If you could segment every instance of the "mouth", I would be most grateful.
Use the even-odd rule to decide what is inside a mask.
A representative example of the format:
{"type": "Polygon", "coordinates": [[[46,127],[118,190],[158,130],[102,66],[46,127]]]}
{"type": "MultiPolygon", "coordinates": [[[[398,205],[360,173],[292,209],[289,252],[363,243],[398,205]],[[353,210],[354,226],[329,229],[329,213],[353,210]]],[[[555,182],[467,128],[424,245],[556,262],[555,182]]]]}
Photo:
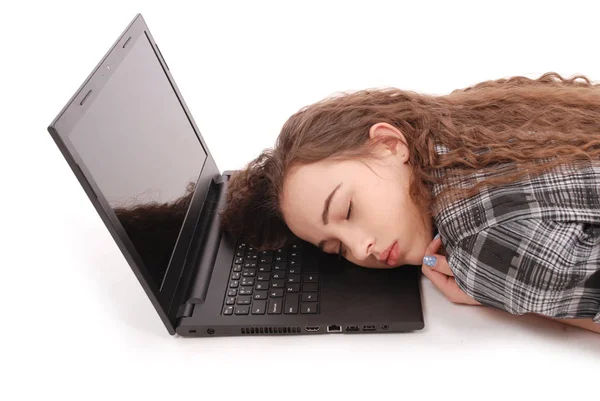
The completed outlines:
{"type": "Polygon", "coordinates": [[[396,264],[398,259],[398,245],[396,240],[388,249],[387,249],[382,253],[380,255],[380,262],[383,263],[387,264],[391,266],[396,264]]]}

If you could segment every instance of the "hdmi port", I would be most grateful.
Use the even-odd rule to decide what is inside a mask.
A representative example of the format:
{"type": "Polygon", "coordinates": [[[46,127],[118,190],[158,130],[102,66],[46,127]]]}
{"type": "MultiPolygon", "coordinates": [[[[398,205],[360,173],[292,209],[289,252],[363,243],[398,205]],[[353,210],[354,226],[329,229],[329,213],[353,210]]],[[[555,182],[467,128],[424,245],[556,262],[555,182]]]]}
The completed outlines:
{"type": "Polygon", "coordinates": [[[316,332],[320,330],[319,326],[306,326],[305,329],[308,332],[316,332]]]}
{"type": "Polygon", "coordinates": [[[363,327],[363,331],[375,331],[376,329],[375,325],[364,325],[363,327]]]}

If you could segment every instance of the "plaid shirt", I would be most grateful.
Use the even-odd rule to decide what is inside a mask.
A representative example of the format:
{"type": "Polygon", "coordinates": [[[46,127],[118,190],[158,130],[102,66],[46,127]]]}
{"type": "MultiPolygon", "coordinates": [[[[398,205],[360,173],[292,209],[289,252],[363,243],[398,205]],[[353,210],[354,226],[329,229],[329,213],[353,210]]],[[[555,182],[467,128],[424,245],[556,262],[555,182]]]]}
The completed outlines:
{"type": "MultiPolygon", "coordinates": [[[[463,291],[484,305],[496,307],[513,314],[535,313],[557,318],[593,318],[594,322],[600,323],[600,163],[584,163],[578,170],[572,166],[560,166],[535,178],[529,177],[495,189],[484,189],[469,199],[445,205],[442,211],[434,220],[446,251],[448,263],[455,276],[456,283],[463,291]]],[[[433,189],[434,196],[440,193],[441,187],[437,184],[433,189]]],[[[475,179],[484,178],[479,173],[475,179]]]]}

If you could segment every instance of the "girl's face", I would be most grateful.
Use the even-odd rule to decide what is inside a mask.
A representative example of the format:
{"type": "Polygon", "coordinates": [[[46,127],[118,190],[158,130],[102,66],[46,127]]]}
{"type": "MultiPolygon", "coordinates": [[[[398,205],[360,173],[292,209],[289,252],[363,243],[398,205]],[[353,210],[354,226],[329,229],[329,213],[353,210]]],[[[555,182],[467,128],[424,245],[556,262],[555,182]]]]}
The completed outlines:
{"type": "Polygon", "coordinates": [[[432,221],[414,203],[409,195],[410,169],[408,164],[409,154],[402,135],[396,128],[384,123],[379,123],[370,128],[371,139],[381,135],[387,139],[378,151],[383,159],[364,162],[357,160],[342,161],[326,160],[294,168],[287,174],[281,198],[281,206],[286,223],[293,233],[304,240],[318,246],[325,252],[337,254],[341,248],[342,256],[351,262],[361,266],[379,268],[399,266],[405,264],[421,265],[427,245],[432,241],[432,221]]]}

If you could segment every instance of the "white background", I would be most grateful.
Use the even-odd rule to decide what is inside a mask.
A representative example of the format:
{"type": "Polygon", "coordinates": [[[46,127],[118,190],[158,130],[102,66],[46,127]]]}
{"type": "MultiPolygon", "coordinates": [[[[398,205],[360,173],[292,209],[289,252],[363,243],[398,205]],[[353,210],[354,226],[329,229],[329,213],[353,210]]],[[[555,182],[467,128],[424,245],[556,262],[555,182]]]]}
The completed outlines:
{"type": "Polygon", "coordinates": [[[492,309],[452,305],[424,278],[422,283],[426,329],[406,334],[338,335],[187,339],[169,336],[151,304],[45,128],[47,127],[138,11],[143,14],[220,169],[238,169],[266,147],[271,147],[285,119],[300,107],[336,92],[389,85],[439,95],[485,80],[517,75],[536,77],[550,70],[566,76],[583,73],[593,80],[600,80],[598,2],[459,2],[362,2],[358,4],[302,1],[260,2],[133,2],[100,0],[91,2],[3,2],[0,8],[0,46],[1,122],[0,170],[2,186],[1,255],[0,399],[8,400],[55,396],[65,399],[319,399],[520,399],[597,398],[600,369],[600,335],[533,316],[517,317],[492,309]]]}

